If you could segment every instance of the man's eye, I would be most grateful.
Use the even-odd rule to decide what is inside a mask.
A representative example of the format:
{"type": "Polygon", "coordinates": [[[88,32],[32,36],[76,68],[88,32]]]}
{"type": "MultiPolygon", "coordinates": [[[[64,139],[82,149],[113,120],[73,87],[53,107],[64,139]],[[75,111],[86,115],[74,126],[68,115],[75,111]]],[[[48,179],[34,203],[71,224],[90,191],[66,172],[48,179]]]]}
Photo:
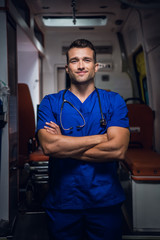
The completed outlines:
{"type": "Polygon", "coordinates": [[[76,63],[78,61],[75,59],[70,61],[72,63],[76,63]]]}
{"type": "Polygon", "coordinates": [[[91,62],[91,60],[90,59],[86,59],[83,61],[87,62],[91,62]]]}

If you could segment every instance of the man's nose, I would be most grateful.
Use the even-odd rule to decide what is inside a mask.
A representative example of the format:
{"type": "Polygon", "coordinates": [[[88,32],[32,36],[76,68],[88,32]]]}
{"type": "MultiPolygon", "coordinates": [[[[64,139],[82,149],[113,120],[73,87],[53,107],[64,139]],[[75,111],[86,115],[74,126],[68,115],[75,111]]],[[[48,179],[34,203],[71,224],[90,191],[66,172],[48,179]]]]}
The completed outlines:
{"type": "Polygon", "coordinates": [[[81,59],[78,64],[78,68],[80,69],[84,69],[85,68],[84,63],[81,59]]]}

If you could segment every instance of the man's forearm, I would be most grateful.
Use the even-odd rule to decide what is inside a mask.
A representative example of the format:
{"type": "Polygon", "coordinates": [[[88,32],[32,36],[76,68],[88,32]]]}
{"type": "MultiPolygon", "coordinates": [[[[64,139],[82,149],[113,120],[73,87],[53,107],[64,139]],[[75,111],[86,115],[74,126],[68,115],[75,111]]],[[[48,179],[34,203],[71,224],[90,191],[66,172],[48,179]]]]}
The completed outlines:
{"type": "Polygon", "coordinates": [[[120,160],[124,159],[126,151],[128,146],[130,134],[127,128],[116,127],[112,127],[108,128],[107,134],[100,135],[96,135],[80,137],[73,137],[61,135],[61,133],[55,129],[60,127],[54,123],[48,124],[51,128],[47,129],[47,128],[39,130],[38,135],[40,143],[45,154],[51,156],[59,158],[65,158],[69,157],[85,161],[100,162],[111,161],[116,160],[120,160]],[[54,131],[51,131],[52,128],[54,131]]]}
{"type": "Polygon", "coordinates": [[[73,137],[61,135],[57,135],[51,134],[46,132],[45,129],[41,129],[38,133],[39,140],[43,150],[45,154],[51,156],[60,158],[71,157],[75,155],[81,155],[86,151],[103,142],[107,141],[107,136],[106,134],[102,135],[96,135],[81,137],[73,137]]]}
{"type": "Polygon", "coordinates": [[[128,148],[124,145],[117,147],[114,149],[110,143],[110,142],[106,143],[102,143],[95,146],[83,152],[83,153],[72,155],[73,158],[84,161],[93,162],[104,162],[108,161],[123,160],[124,158],[125,153],[127,149],[128,148]]]}
{"type": "Polygon", "coordinates": [[[115,130],[120,132],[119,133],[116,137],[114,137],[113,130],[113,129],[108,131],[112,131],[113,137],[109,138],[108,141],[100,143],[93,147],[89,149],[88,149],[81,154],[73,156],[73,158],[85,161],[92,162],[102,162],[120,160],[124,160],[125,158],[125,154],[127,150],[129,141],[129,135],[130,137],[129,130],[127,129],[121,129],[119,128],[115,130]]]}

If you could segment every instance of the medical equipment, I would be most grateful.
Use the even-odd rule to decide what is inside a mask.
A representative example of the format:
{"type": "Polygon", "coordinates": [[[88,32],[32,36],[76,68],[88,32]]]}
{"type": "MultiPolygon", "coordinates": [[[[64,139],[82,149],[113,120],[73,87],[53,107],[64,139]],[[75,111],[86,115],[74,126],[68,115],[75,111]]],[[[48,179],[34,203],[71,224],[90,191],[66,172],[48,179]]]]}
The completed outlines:
{"type": "MultiPolygon", "coordinates": [[[[62,120],[62,113],[64,105],[64,103],[67,103],[77,111],[81,117],[83,121],[83,124],[76,127],[78,128],[82,128],[84,127],[86,123],[84,118],[82,114],[72,103],[65,99],[65,93],[66,93],[68,89],[66,89],[63,94],[63,98],[62,96],[63,101],[61,106],[60,119],[60,123],[63,130],[68,130],[68,131],[73,129],[73,127],[65,128],[63,127],[62,120]]],[[[97,93],[99,105],[101,116],[100,124],[102,127],[106,127],[106,120],[103,115],[101,104],[99,93],[97,88],[95,88],[95,89],[97,93]]]]}

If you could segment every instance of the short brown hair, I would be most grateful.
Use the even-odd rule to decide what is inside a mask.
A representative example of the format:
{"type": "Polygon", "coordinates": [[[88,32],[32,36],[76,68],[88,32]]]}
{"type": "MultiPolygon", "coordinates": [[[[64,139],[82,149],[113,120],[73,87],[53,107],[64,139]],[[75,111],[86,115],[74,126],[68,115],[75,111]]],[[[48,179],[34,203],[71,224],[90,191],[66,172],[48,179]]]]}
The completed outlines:
{"type": "Polygon", "coordinates": [[[95,64],[96,62],[96,52],[95,48],[91,42],[85,39],[78,39],[73,42],[71,44],[68,49],[66,53],[67,63],[68,65],[69,61],[69,58],[68,53],[70,49],[75,48],[89,48],[93,50],[93,56],[95,64]]]}

